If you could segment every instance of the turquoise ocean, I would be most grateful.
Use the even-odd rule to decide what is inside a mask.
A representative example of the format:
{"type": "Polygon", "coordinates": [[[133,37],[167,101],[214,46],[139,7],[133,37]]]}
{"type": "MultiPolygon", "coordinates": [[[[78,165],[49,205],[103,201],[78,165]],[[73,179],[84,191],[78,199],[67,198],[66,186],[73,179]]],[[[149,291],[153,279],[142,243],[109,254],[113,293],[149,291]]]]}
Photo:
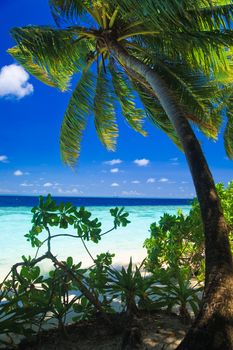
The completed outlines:
{"type": "MultiPolygon", "coordinates": [[[[88,247],[91,253],[94,257],[99,253],[108,251],[116,254],[113,261],[115,265],[124,265],[128,263],[131,256],[134,263],[139,263],[146,255],[146,251],[143,247],[143,242],[149,235],[149,230],[150,226],[153,222],[157,222],[164,213],[175,214],[179,208],[186,214],[190,211],[190,200],[186,199],[173,199],[109,198],[79,198],[57,198],[57,202],[64,201],[69,201],[78,206],[83,205],[88,207],[88,210],[92,212],[93,218],[97,217],[102,223],[103,232],[113,227],[113,221],[109,211],[113,207],[117,206],[119,207],[124,206],[129,213],[129,220],[132,222],[125,228],[119,228],[102,237],[102,240],[97,244],[88,241],[88,247]]],[[[14,263],[21,261],[22,255],[34,257],[37,249],[31,247],[24,236],[30,230],[32,217],[31,208],[38,203],[38,198],[32,197],[0,196],[0,280],[2,280],[14,263]]],[[[52,243],[52,251],[59,259],[63,260],[70,256],[72,256],[76,262],[82,261],[84,267],[93,264],[79,239],[64,237],[58,237],[52,243]]],[[[71,227],[63,231],[56,228],[52,230],[52,234],[63,233],[75,234],[71,227]]],[[[40,267],[45,274],[50,267],[46,262],[40,267]]],[[[40,255],[47,249],[44,246],[39,253],[40,255]]]]}

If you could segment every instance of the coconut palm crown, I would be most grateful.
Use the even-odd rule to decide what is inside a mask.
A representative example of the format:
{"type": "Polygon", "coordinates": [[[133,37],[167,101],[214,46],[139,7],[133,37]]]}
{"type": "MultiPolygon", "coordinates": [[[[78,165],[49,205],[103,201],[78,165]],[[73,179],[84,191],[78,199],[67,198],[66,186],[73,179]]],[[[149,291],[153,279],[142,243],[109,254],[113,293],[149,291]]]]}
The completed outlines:
{"type": "Polygon", "coordinates": [[[208,137],[217,138],[223,117],[223,108],[227,115],[228,121],[225,130],[225,146],[228,157],[233,158],[233,115],[230,108],[233,102],[231,85],[232,71],[232,57],[233,37],[230,26],[233,14],[233,6],[231,1],[217,0],[186,0],[182,1],[164,0],[150,0],[141,2],[136,0],[115,0],[111,1],[91,0],[87,1],[75,0],[49,0],[50,5],[57,27],[39,26],[30,26],[13,29],[11,33],[17,45],[9,50],[10,54],[33,75],[46,84],[64,90],[69,89],[72,76],[78,73],[80,77],[71,97],[62,123],[60,141],[62,159],[67,165],[74,166],[80,153],[80,144],[89,116],[93,115],[96,129],[102,143],[110,150],[114,150],[118,133],[115,108],[119,104],[126,122],[136,131],[146,136],[143,124],[145,118],[149,118],[155,125],[163,130],[181,148],[181,144],[172,124],[163,109],[156,95],[144,78],[127,67],[117,56],[111,46],[111,41],[116,42],[121,48],[147,65],[159,74],[166,82],[188,119],[200,128],[208,137]],[[145,109],[137,107],[138,96],[145,109]]]}

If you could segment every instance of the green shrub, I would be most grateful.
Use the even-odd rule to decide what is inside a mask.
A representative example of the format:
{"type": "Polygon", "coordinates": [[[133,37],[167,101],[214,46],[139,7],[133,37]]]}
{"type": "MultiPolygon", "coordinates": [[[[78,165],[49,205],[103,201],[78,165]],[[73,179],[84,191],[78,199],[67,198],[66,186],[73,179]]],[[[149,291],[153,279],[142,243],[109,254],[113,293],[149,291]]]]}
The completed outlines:
{"type": "Polygon", "coordinates": [[[143,276],[141,269],[144,263],[143,261],[139,267],[137,266],[133,267],[132,261],[130,258],[130,262],[127,268],[123,267],[119,270],[112,268],[108,268],[108,285],[106,288],[107,293],[113,296],[113,298],[119,298],[120,300],[122,309],[129,314],[137,313],[139,309],[150,309],[152,303],[151,296],[152,298],[151,286],[155,280],[150,276],[143,276]]]}
{"type": "MultiPolygon", "coordinates": [[[[176,215],[164,214],[160,219],[158,223],[153,223],[150,227],[150,238],[145,240],[144,246],[147,250],[147,257],[145,265],[148,270],[153,273],[155,279],[163,286],[158,285],[152,289],[157,296],[157,304],[163,306],[169,310],[176,305],[179,306],[179,311],[181,316],[186,319],[190,319],[189,310],[196,314],[198,309],[200,294],[203,287],[205,265],[204,260],[204,236],[199,204],[194,198],[189,215],[184,215],[180,209],[176,215]]],[[[226,188],[221,184],[217,184],[217,190],[220,197],[226,220],[231,229],[230,237],[232,243],[233,227],[233,181],[231,181],[226,188]]]]}
{"type": "MultiPolygon", "coordinates": [[[[113,218],[113,228],[102,233],[101,222],[96,218],[92,220],[91,213],[83,207],[78,208],[69,203],[60,203],[58,206],[49,194],[45,199],[40,196],[39,205],[33,208],[32,228],[25,236],[32,246],[36,248],[35,258],[23,256],[21,262],[15,264],[5,279],[0,285],[0,334],[8,335],[8,349],[10,345],[15,346],[11,334],[18,334],[28,337],[40,331],[50,320],[64,332],[67,318],[71,311],[74,315],[73,321],[90,318],[96,312],[108,313],[112,311],[110,304],[112,300],[105,297],[105,287],[107,280],[108,269],[114,255],[109,253],[102,253],[94,259],[90,253],[85,242],[91,241],[98,243],[104,235],[120,226],[124,227],[129,223],[128,214],[123,208],[110,209],[110,213],[113,218]],[[58,261],[52,250],[52,241],[60,236],[77,238],[81,240],[84,247],[93,260],[93,266],[88,269],[81,269],[81,263],[75,264],[72,257],[68,257],[65,261],[58,261]],[[54,269],[46,276],[42,276],[38,264],[47,259],[54,264],[54,269]],[[52,235],[51,227],[57,227],[61,229],[73,227],[74,234],[61,233],[52,235]],[[48,246],[45,254],[39,256],[40,248],[44,245],[48,246]],[[40,239],[41,233],[46,234],[46,238],[40,239]]],[[[0,338],[0,343],[5,343],[0,338]]]]}

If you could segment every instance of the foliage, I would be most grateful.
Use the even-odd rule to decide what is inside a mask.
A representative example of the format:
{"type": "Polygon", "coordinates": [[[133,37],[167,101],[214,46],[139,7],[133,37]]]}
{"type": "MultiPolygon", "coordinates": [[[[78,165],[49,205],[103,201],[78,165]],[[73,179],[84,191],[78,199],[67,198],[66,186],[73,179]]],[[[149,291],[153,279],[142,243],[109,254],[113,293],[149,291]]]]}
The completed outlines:
{"type": "MultiPolygon", "coordinates": [[[[32,228],[29,233],[24,236],[31,242],[32,247],[39,247],[46,242],[49,244],[51,239],[62,235],[63,234],[55,235],[51,235],[50,232],[49,227],[58,227],[61,229],[65,229],[71,225],[76,232],[76,235],[70,235],[73,237],[82,239],[88,241],[90,240],[97,244],[104,233],[102,233],[101,224],[97,218],[91,220],[91,213],[83,207],[78,208],[74,206],[69,202],[65,203],[61,202],[58,206],[56,203],[49,194],[45,200],[41,195],[40,197],[38,206],[32,209],[33,216],[32,223],[32,228]],[[48,231],[48,237],[43,241],[39,240],[37,236],[44,230],[48,231]]],[[[125,226],[130,222],[127,218],[129,214],[124,212],[124,208],[117,208],[111,209],[110,212],[114,219],[114,226],[111,230],[115,229],[120,226],[125,226]]]]}
{"type": "Polygon", "coordinates": [[[181,143],[173,126],[153,90],[144,77],[130,70],[125,62],[119,59],[113,46],[113,42],[130,55],[143,63],[158,74],[167,85],[173,97],[188,119],[196,125],[209,137],[216,139],[221,126],[224,110],[228,119],[225,130],[225,146],[228,157],[233,158],[233,143],[231,131],[233,127],[232,108],[232,57],[233,37],[230,25],[233,14],[233,6],[230,0],[222,1],[209,0],[173,2],[169,0],[140,2],[135,0],[95,0],[79,1],[49,0],[50,5],[57,27],[41,26],[29,26],[12,29],[12,35],[17,45],[7,51],[32,74],[45,83],[63,90],[68,89],[71,77],[81,72],[79,81],[73,92],[65,114],[61,129],[60,143],[62,158],[67,165],[74,166],[79,156],[82,137],[90,114],[94,115],[95,126],[101,142],[110,150],[115,149],[118,130],[115,112],[118,100],[123,115],[128,124],[143,135],[147,135],[142,124],[146,117],[161,129],[182,149],[181,143]],[[136,105],[138,96],[145,110],[136,105]],[[83,27],[84,22],[89,27],[83,27]]]}
{"type": "Polygon", "coordinates": [[[200,297],[204,288],[196,283],[189,282],[191,281],[187,277],[187,271],[182,267],[177,269],[174,277],[167,275],[163,275],[163,285],[152,286],[152,291],[156,296],[156,306],[166,308],[167,312],[171,312],[174,307],[177,308],[178,306],[178,312],[184,322],[191,322],[190,309],[195,316],[196,316],[199,310],[200,301],[200,297]]]}
{"type": "Polygon", "coordinates": [[[42,330],[47,325],[57,325],[65,333],[64,325],[70,313],[74,314],[73,321],[85,319],[98,312],[112,312],[109,302],[105,296],[102,298],[106,281],[108,269],[115,254],[103,253],[93,259],[94,265],[88,269],[81,269],[81,263],[75,264],[71,256],[64,261],[59,261],[52,252],[52,241],[57,237],[64,236],[82,239],[85,250],[90,254],[85,242],[91,240],[97,244],[102,236],[120,226],[124,227],[131,221],[127,220],[128,215],[123,208],[110,209],[113,220],[113,227],[106,232],[102,232],[101,223],[97,218],[92,219],[89,211],[82,207],[78,208],[69,203],[63,203],[57,204],[48,194],[47,198],[40,197],[38,206],[32,208],[32,229],[25,236],[32,246],[38,249],[34,258],[22,256],[22,262],[16,263],[1,284],[0,303],[0,334],[5,334],[8,345],[12,335],[17,333],[28,337],[42,330]],[[48,258],[54,265],[54,269],[46,275],[42,275],[38,264],[48,258]],[[69,226],[73,227],[76,234],[56,234],[52,235],[50,229],[55,226],[65,230],[69,226]],[[38,257],[39,249],[46,244],[48,252],[38,257]],[[48,235],[43,241],[40,236],[44,231],[48,235]]]}
{"type": "Polygon", "coordinates": [[[175,276],[175,275],[179,268],[184,268],[187,275],[187,279],[190,277],[197,277],[201,279],[203,278],[203,269],[204,267],[202,263],[204,256],[204,249],[203,232],[199,209],[197,202],[195,201],[188,216],[186,216],[180,211],[178,211],[177,215],[164,214],[159,220],[158,224],[154,223],[150,226],[150,238],[145,240],[144,245],[147,250],[148,256],[146,264],[148,269],[161,279],[165,275],[175,276]]]}
{"type": "MultiPolygon", "coordinates": [[[[205,268],[204,255],[204,236],[199,204],[196,199],[192,203],[191,209],[187,217],[179,210],[176,215],[164,214],[160,219],[158,223],[153,223],[150,227],[150,238],[146,239],[144,243],[148,254],[146,264],[147,269],[153,273],[155,280],[159,281],[163,286],[155,286],[152,291],[158,295],[157,302],[170,309],[176,304],[180,305],[180,313],[185,319],[189,318],[188,308],[192,310],[196,315],[198,309],[199,299],[203,284],[205,268]]],[[[233,181],[231,181],[226,188],[221,183],[216,185],[221,202],[224,211],[224,215],[229,226],[231,228],[230,237],[233,235],[233,204],[232,200],[233,190],[233,181]]]]}
{"type": "Polygon", "coordinates": [[[108,280],[109,284],[107,287],[107,292],[115,298],[119,298],[121,302],[121,307],[130,314],[138,312],[138,308],[145,309],[149,309],[152,303],[150,298],[151,290],[150,288],[154,281],[150,276],[143,277],[141,271],[144,261],[142,263],[139,267],[137,266],[133,267],[132,261],[130,258],[130,262],[127,268],[123,267],[119,270],[112,268],[108,269],[109,275],[108,280]]]}
{"type": "MultiPolygon", "coordinates": [[[[28,338],[49,326],[57,326],[62,332],[66,332],[65,323],[72,321],[78,321],[88,319],[97,313],[101,313],[109,323],[108,315],[116,311],[116,302],[120,306],[119,310],[129,315],[138,314],[142,310],[152,311],[164,308],[169,312],[173,310],[178,312],[185,322],[189,322],[191,318],[190,312],[197,314],[203,287],[204,268],[203,229],[200,216],[200,209],[198,203],[194,199],[189,215],[185,216],[180,210],[176,215],[164,214],[160,221],[151,225],[151,237],[144,242],[148,252],[148,258],[139,266],[134,266],[131,259],[128,266],[117,269],[112,266],[112,259],[115,255],[108,252],[99,254],[94,258],[91,254],[86,244],[89,240],[98,243],[102,236],[121,226],[125,227],[129,222],[128,215],[123,208],[110,209],[110,213],[113,218],[113,228],[102,233],[101,222],[96,218],[92,220],[91,213],[84,208],[77,208],[70,203],[63,203],[57,204],[48,194],[47,198],[40,197],[38,206],[32,208],[32,229],[24,236],[36,250],[35,258],[23,256],[21,262],[15,264],[0,286],[0,334],[5,336],[5,340],[9,347],[11,341],[13,347],[13,334],[23,335],[28,338]],[[59,261],[52,251],[52,241],[60,236],[76,238],[81,240],[87,252],[93,260],[93,265],[88,268],[82,268],[81,262],[75,263],[72,257],[68,257],[65,261],[59,261]],[[46,275],[41,274],[39,263],[46,259],[50,260],[55,268],[46,275]],[[74,228],[74,234],[63,233],[53,234],[50,230],[55,227],[61,229],[74,228]],[[46,253],[39,256],[40,249],[46,245],[47,249],[46,253]],[[150,273],[143,271],[145,266],[150,273]],[[41,238],[44,233],[46,237],[41,238]]],[[[233,229],[233,205],[232,201],[233,185],[233,180],[225,189],[223,184],[218,184],[217,188],[228,224],[233,229]]]]}

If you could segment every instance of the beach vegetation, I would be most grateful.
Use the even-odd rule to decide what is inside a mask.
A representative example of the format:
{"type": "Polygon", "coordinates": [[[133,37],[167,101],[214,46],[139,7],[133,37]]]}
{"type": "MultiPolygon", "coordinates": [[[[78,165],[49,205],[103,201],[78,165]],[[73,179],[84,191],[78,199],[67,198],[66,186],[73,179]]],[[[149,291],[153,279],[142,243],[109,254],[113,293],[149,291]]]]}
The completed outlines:
{"type": "MultiPolygon", "coordinates": [[[[127,324],[127,332],[135,327],[137,318],[144,313],[149,314],[163,310],[170,314],[175,312],[185,324],[191,323],[200,310],[205,271],[204,246],[204,235],[199,204],[197,200],[193,201],[189,215],[184,215],[180,209],[176,215],[164,214],[157,223],[150,224],[150,237],[144,243],[148,254],[146,259],[138,266],[134,265],[131,258],[128,265],[117,268],[112,265],[113,253],[108,252],[102,253],[94,257],[88,248],[88,240],[98,244],[103,236],[115,230],[120,226],[125,227],[130,223],[127,212],[122,208],[109,209],[113,220],[113,227],[103,233],[101,222],[96,218],[92,218],[91,212],[82,207],[78,208],[69,203],[57,203],[49,194],[46,198],[40,197],[38,205],[32,209],[32,228],[24,235],[35,250],[35,257],[23,256],[21,262],[16,263],[1,284],[0,305],[0,325],[1,345],[5,344],[9,348],[15,348],[15,334],[25,337],[28,342],[47,328],[57,327],[60,333],[67,337],[67,324],[74,322],[81,322],[92,319],[100,314],[103,322],[111,325],[112,329],[122,329],[122,324],[127,324]],[[86,251],[93,263],[90,267],[82,268],[82,262],[75,262],[77,257],[68,257],[64,260],[59,260],[53,251],[53,241],[58,237],[77,239],[81,240],[86,251]],[[46,273],[41,272],[40,265],[41,261],[51,261],[54,267],[46,273]],[[112,324],[114,314],[123,315],[124,319],[118,318],[116,323],[112,324]],[[74,234],[66,233],[66,228],[73,228],[74,234]],[[39,254],[45,247],[45,253],[39,254]],[[56,227],[56,233],[51,232],[56,227]]],[[[231,233],[233,233],[233,206],[232,201],[233,181],[226,187],[222,184],[217,185],[218,191],[231,233]]],[[[136,332],[140,339],[140,329],[136,332]]],[[[122,330],[124,339],[127,335],[122,330]]]]}
{"type": "Polygon", "coordinates": [[[151,276],[146,276],[145,272],[141,271],[144,266],[144,260],[140,266],[134,266],[131,258],[127,268],[122,265],[121,269],[111,268],[109,269],[108,280],[108,285],[105,291],[112,295],[120,299],[121,307],[123,312],[127,312],[128,315],[137,314],[139,311],[139,309],[148,310],[152,308],[151,287],[154,282],[154,278],[151,276]]]}
{"type": "MultiPolygon", "coordinates": [[[[97,312],[104,314],[103,318],[108,321],[106,314],[113,312],[110,306],[111,300],[104,292],[106,287],[108,269],[114,255],[108,252],[100,254],[93,258],[85,242],[91,241],[98,243],[102,236],[116,229],[120,226],[126,227],[130,222],[124,208],[118,208],[110,209],[110,213],[113,218],[113,227],[102,233],[101,222],[96,218],[92,220],[91,213],[83,207],[78,208],[69,203],[63,203],[57,204],[49,194],[46,198],[40,197],[38,206],[32,208],[32,229],[24,236],[36,250],[34,258],[23,256],[21,262],[16,263],[1,284],[0,323],[0,334],[5,335],[8,347],[14,344],[12,335],[17,334],[22,335],[28,338],[43,330],[46,324],[57,325],[59,329],[65,333],[65,324],[69,314],[73,312],[73,321],[88,319],[97,312]],[[89,268],[82,268],[82,262],[75,263],[72,257],[68,257],[65,261],[59,261],[52,251],[52,243],[57,237],[76,238],[81,240],[86,251],[93,260],[93,265],[89,268]],[[47,275],[42,275],[39,264],[43,261],[50,261],[54,267],[47,275]],[[61,233],[55,234],[50,233],[53,227],[64,229],[73,226],[74,234],[61,233]],[[46,250],[43,255],[38,254],[46,245],[46,250]],[[44,235],[43,239],[39,237],[44,235]]],[[[6,341],[1,339],[2,344],[6,341]]]]}
{"type": "MultiPolygon", "coordinates": [[[[83,207],[78,208],[69,203],[57,203],[49,194],[46,198],[40,197],[38,205],[32,209],[32,228],[24,236],[35,250],[35,256],[22,256],[22,261],[15,263],[1,285],[0,302],[0,343],[12,348],[16,347],[15,338],[16,334],[26,339],[21,341],[31,341],[44,330],[56,327],[63,336],[67,337],[67,324],[89,320],[100,314],[104,324],[111,325],[112,329],[119,329],[123,332],[123,341],[137,325],[137,317],[144,313],[151,313],[165,310],[169,313],[175,312],[180,316],[182,321],[190,321],[194,313],[198,310],[199,300],[198,294],[199,290],[197,286],[190,286],[186,279],[187,275],[182,267],[176,272],[175,278],[169,272],[165,273],[164,269],[155,261],[151,262],[151,252],[146,260],[138,266],[133,264],[132,259],[130,259],[128,266],[116,267],[112,266],[113,253],[108,252],[102,253],[94,257],[88,247],[88,241],[92,241],[96,244],[107,234],[121,226],[125,227],[130,223],[127,212],[122,208],[109,209],[113,220],[113,227],[103,233],[101,223],[97,218],[93,219],[91,213],[83,207]],[[77,257],[68,257],[64,260],[59,260],[53,250],[53,241],[59,237],[64,237],[64,242],[70,238],[81,240],[88,256],[92,259],[92,266],[83,268],[81,262],[75,262],[77,257]],[[41,262],[52,262],[53,268],[44,273],[41,272],[41,262]],[[113,325],[113,314],[121,316],[113,325]],[[67,228],[73,228],[74,234],[64,232],[67,228]],[[190,308],[194,312],[190,315],[190,308]],[[56,227],[56,233],[52,232],[56,227]]],[[[140,340],[140,329],[137,329],[137,336],[140,340]]]]}
{"type": "MultiPolygon", "coordinates": [[[[191,321],[191,316],[190,311],[196,315],[199,309],[202,293],[204,289],[205,271],[204,231],[201,216],[200,206],[196,198],[194,199],[188,215],[183,214],[179,209],[176,215],[164,214],[157,223],[150,224],[150,237],[145,240],[144,246],[147,250],[147,257],[145,263],[146,269],[152,273],[156,281],[160,282],[161,286],[153,287],[153,292],[158,294],[161,304],[171,310],[174,306],[180,305],[179,313],[187,321],[191,321]]],[[[231,250],[233,251],[232,237],[233,233],[233,180],[226,187],[221,183],[217,184],[216,186],[230,231],[231,250]]]]}

